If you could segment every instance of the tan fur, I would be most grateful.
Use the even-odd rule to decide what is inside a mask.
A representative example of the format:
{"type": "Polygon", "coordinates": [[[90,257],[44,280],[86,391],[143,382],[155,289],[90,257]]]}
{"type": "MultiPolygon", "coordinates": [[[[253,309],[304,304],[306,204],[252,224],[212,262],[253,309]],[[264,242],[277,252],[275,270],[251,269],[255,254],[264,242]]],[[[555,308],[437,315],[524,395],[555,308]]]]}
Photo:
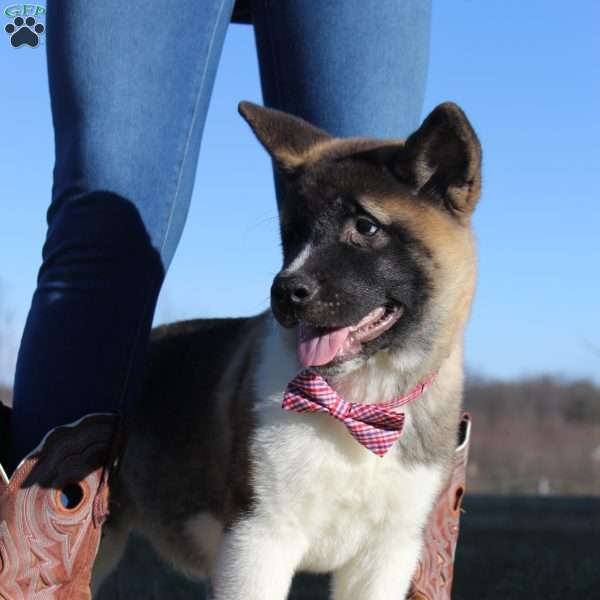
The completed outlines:
{"type": "Polygon", "coordinates": [[[400,222],[409,228],[418,240],[422,240],[426,246],[433,254],[430,272],[436,291],[436,307],[443,319],[444,327],[440,332],[438,341],[444,352],[451,349],[452,343],[462,331],[468,319],[475,289],[476,275],[476,245],[472,229],[468,226],[426,204],[416,204],[414,199],[400,199],[396,197],[380,201],[391,221],[400,222]]]}

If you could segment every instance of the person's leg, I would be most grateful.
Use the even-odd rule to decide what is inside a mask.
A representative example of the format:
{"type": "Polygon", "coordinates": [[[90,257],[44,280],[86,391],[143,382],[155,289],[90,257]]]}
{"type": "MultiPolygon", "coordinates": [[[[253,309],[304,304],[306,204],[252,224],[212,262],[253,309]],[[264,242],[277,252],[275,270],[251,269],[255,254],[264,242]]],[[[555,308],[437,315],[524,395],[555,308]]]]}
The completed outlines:
{"type": "Polygon", "coordinates": [[[369,2],[362,0],[254,0],[252,5],[264,100],[267,106],[293,113],[336,136],[363,136],[389,138],[404,138],[417,127],[424,98],[428,62],[431,8],[430,0],[380,0],[369,2]]]}
{"type": "Polygon", "coordinates": [[[181,0],[175,9],[169,0],[150,2],[133,0],[125,6],[115,0],[96,2],[65,2],[56,0],[47,6],[47,46],[56,153],[52,202],[48,212],[48,229],[39,277],[19,351],[15,380],[11,438],[14,463],[35,446],[50,428],[72,421],[88,413],[118,411],[137,392],[153,314],[160,285],[179,239],[188,209],[202,132],[217,65],[234,0],[181,0]]]}

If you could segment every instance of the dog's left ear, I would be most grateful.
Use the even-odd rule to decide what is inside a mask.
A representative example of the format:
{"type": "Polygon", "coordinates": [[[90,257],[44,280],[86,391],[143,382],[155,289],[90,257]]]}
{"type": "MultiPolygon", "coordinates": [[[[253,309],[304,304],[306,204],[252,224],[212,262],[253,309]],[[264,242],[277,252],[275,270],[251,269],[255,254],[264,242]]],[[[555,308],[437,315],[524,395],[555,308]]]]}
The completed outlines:
{"type": "Polygon", "coordinates": [[[385,165],[396,177],[411,187],[417,193],[443,206],[458,217],[467,216],[474,210],[481,191],[481,148],[478,138],[462,110],[456,104],[448,102],[440,105],[433,110],[417,131],[410,135],[404,145],[383,146],[373,151],[377,156],[370,156],[385,165]]]}
{"type": "Polygon", "coordinates": [[[312,148],[320,143],[332,139],[327,133],[311,125],[302,119],[280,111],[259,106],[249,102],[241,102],[238,107],[239,112],[248,123],[261,143],[274,160],[278,168],[286,173],[291,173],[303,164],[312,148]]]}

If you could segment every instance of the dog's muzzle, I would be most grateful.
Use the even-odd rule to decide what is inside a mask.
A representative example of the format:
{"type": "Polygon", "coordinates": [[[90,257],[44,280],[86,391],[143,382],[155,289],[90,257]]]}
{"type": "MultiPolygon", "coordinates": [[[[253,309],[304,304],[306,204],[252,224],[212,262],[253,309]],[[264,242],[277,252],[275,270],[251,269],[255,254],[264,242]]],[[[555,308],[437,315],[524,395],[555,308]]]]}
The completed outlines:
{"type": "Polygon", "coordinates": [[[274,279],[271,289],[271,299],[272,309],[277,319],[285,326],[294,326],[306,308],[311,302],[315,300],[319,290],[319,286],[316,280],[305,274],[283,275],[280,273],[274,279]]]}

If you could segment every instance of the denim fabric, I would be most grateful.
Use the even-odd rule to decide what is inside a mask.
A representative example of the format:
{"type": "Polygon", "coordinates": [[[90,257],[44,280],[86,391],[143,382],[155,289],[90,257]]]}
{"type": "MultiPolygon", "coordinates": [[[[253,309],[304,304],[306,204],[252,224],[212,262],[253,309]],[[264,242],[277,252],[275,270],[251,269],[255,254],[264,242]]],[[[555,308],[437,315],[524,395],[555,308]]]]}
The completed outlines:
{"type": "MultiPolygon", "coordinates": [[[[234,0],[180,0],[175,11],[172,2],[131,0],[122,14],[123,4],[112,0],[94,2],[49,0],[47,8],[48,67],[56,150],[54,181],[42,264],[18,356],[12,425],[13,458],[19,458],[32,449],[49,429],[92,412],[124,410],[138,393],[152,318],[161,283],[180,238],[188,210],[202,134],[215,75],[234,0]]],[[[424,93],[429,45],[430,0],[330,0],[254,0],[253,7],[256,39],[265,104],[298,114],[336,135],[404,136],[417,125],[424,93]]]]}
{"type": "Polygon", "coordinates": [[[265,104],[297,115],[337,136],[404,137],[418,125],[424,97],[428,62],[431,7],[429,0],[340,0],[324,2],[317,0],[253,0],[252,6],[263,93],[265,104]]]}

